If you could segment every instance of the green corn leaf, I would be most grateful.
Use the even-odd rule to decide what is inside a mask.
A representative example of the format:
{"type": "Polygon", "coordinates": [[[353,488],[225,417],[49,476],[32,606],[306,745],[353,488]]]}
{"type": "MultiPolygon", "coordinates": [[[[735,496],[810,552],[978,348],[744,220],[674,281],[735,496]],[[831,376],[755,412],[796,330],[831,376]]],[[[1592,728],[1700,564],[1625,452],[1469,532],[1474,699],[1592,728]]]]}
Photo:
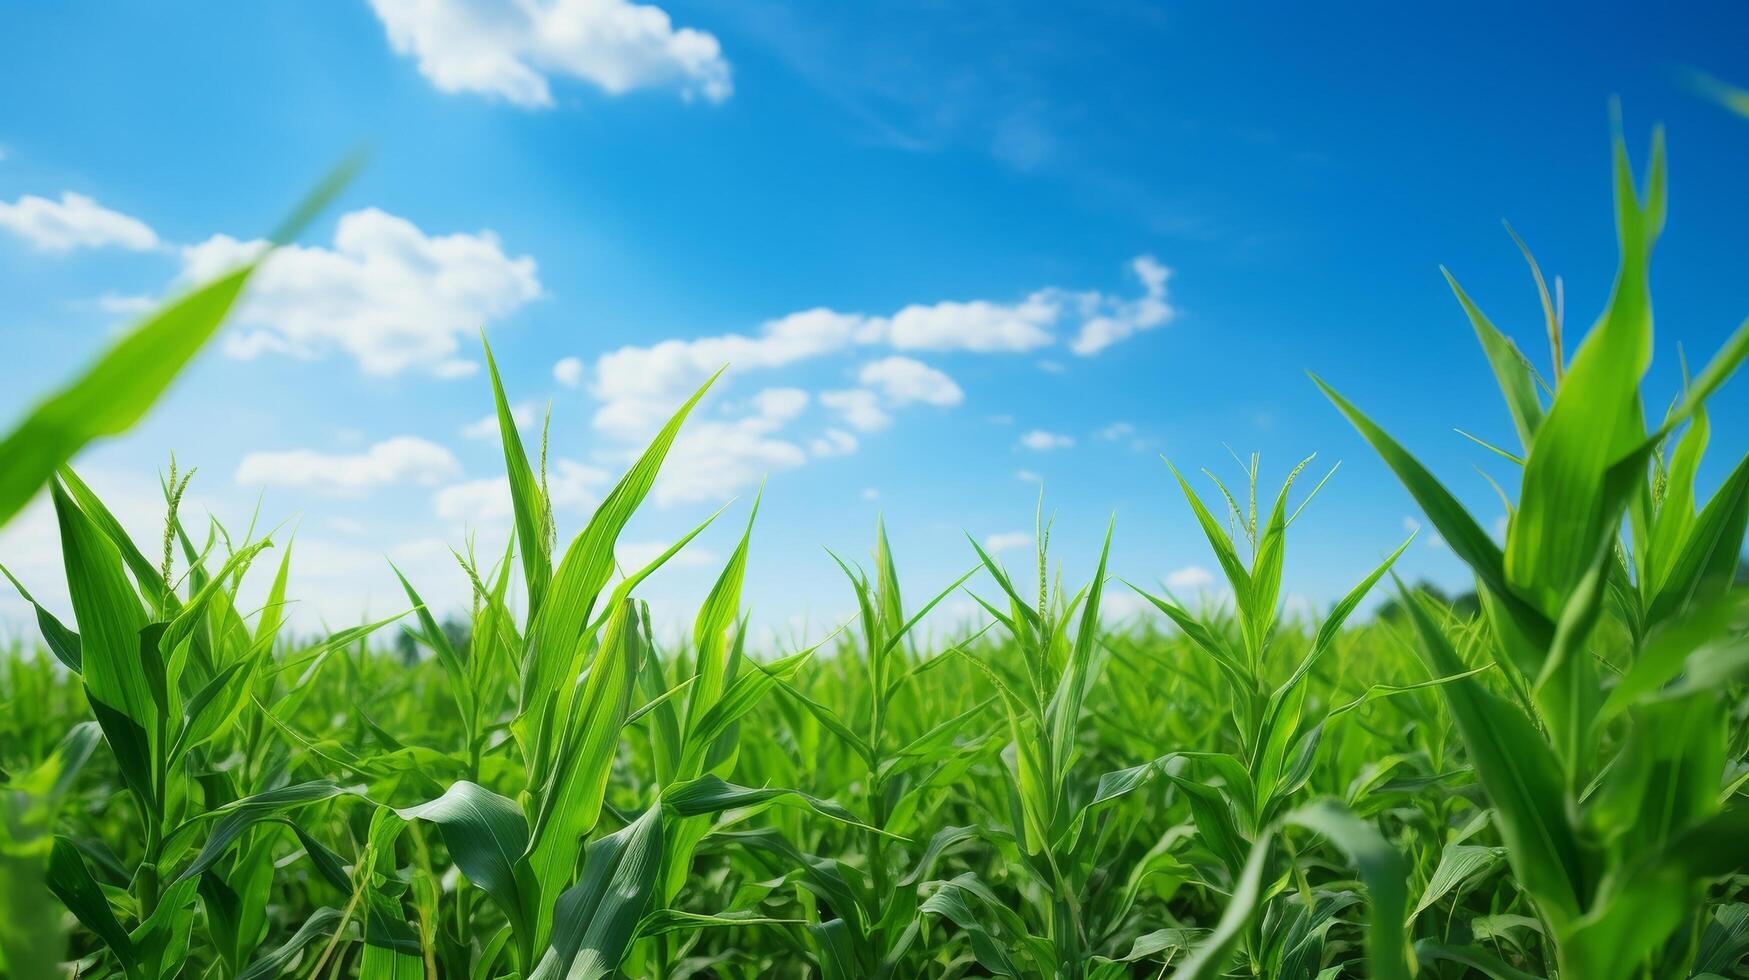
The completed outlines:
{"type": "Polygon", "coordinates": [[[1076,745],[1076,732],[1079,726],[1087,689],[1090,684],[1099,625],[1098,616],[1114,524],[1113,520],[1108,525],[1099,561],[1082,612],[1082,616],[1067,663],[1046,710],[1054,770],[1059,773],[1068,773],[1076,745]]]}
{"type": "Polygon", "coordinates": [[[1472,845],[1452,844],[1442,848],[1439,862],[1423,889],[1410,916],[1410,921],[1448,895],[1458,893],[1499,866],[1506,856],[1504,848],[1472,845]]]}
{"type": "Polygon", "coordinates": [[[524,898],[537,898],[533,880],[519,873],[519,862],[528,845],[529,834],[526,819],[515,803],[472,782],[464,781],[452,784],[443,795],[427,803],[397,810],[403,821],[421,820],[437,824],[457,868],[493,898],[517,934],[524,934],[530,925],[524,898]]]}
{"type": "Polygon", "coordinates": [[[1607,309],[1577,351],[1527,457],[1518,509],[1512,521],[1505,557],[1506,578],[1548,616],[1554,616],[1566,594],[1590,568],[1600,545],[1615,529],[1604,497],[1606,475],[1612,464],[1628,454],[1643,438],[1644,424],[1639,415],[1638,387],[1652,355],[1648,262],[1662,222],[1664,164],[1662,133],[1655,139],[1644,205],[1635,193],[1625,148],[1617,138],[1614,155],[1617,230],[1622,258],[1607,309]]]}
{"type": "Polygon", "coordinates": [[[176,876],[176,882],[190,881],[213,866],[245,830],[284,811],[358,792],[325,780],[315,780],[271,790],[227,804],[183,823],[166,835],[166,852],[171,851],[173,842],[186,839],[196,832],[198,822],[211,818],[214,824],[201,850],[176,876]]]}
{"type": "Polygon", "coordinates": [[[324,938],[342,922],[342,912],[333,908],[323,907],[315,910],[285,942],[278,946],[260,953],[238,976],[238,980],[272,980],[288,972],[305,948],[317,941],[324,938]]]}
{"type": "Polygon", "coordinates": [[[474,694],[463,658],[440,626],[422,598],[398,567],[391,562],[391,567],[413,607],[420,626],[419,638],[433,651],[444,670],[449,681],[451,693],[456,701],[462,719],[469,722],[474,716],[474,694]]]}
{"type": "Polygon", "coordinates": [[[119,553],[111,541],[70,498],[58,482],[51,487],[59,524],[70,595],[81,637],[83,675],[94,696],[150,732],[155,726],[157,710],[140,652],[139,633],[148,624],[139,597],[129,583],[119,553]]]}
{"type": "Polygon", "coordinates": [[[50,854],[47,878],[48,885],[55,895],[82,924],[96,934],[118,959],[131,977],[137,976],[133,941],[116,917],[106,897],[92,875],[76,845],[68,838],[56,837],[50,854]]]}
{"type": "MultiPolygon", "coordinates": [[[[1558,925],[1577,917],[1586,880],[1580,846],[1567,816],[1569,810],[1559,764],[1536,729],[1515,707],[1488,691],[1472,676],[1439,687],[1486,790],[1497,810],[1513,868],[1550,920],[1558,925]]],[[[1468,669],[1422,604],[1404,589],[1402,603],[1409,611],[1422,642],[1418,647],[1435,676],[1454,676],[1468,669]]]]}
{"type": "Polygon", "coordinates": [[[4,575],[23,599],[32,605],[45,643],[60,662],[73,672],[78,673],[82,671],[82,647],[78,633],[67,627],[56,617],[45,609],[4,566],[0,566],[0,574],[4,575]]]}
{"type": "Polygon", "coordinates": [[[1173,980],[1212,980],[1225,972],[1237,947],[1263,899],[1263,879],[1271,845],[1271,835],[1266,834],[1259,837],[1252,845],[1224,910],[1215,928],[1172,973],[1173,980]]]}
{"type": "Polygon", "coordinates": [[[552,575],[548,528],[548,502],[542,497],[540,488],[525,451],[490,347],[482,334],[481,340],[492,385],[501,440],[515,518],[516,532],[529,602],[529,616],[532,621],[542,607],[552,575]]]}
{"type": "Polygon", "coordinates": [[[1472,325],[1484,350],[1511,415],[1522,446],[1528,451],[1543,419],[1543,411],[1534,376],[1523,355],[1512,342],[1493,325],[1463,290],[1452,275],[1442,267],[1441,271],[1472,325]]]}
{"type": "Polygon", "coordinates": [[[1455,946],[1424,939],[1416,942],[1413,948],[1417,961],[1425,966],[1439,962],[1449,962],[1468,967],[1493,980],[1543,980],[1537,976],[1514,968],[1504,962],[1492,952],[1477,946],[1455,946]]]}
{"type": "Polygon", "coordinates": [[[730,629],[739,613],[741,592],[752,528],[758,512],[759,500],[756,496],[746,527],[735,548],[701,607],[695,622],[693,638],[696,651],[694,670],[695,682],[688,695],[685,717],[689,735],[705,712],[715,705],[723,690],[727,668],[730,629]]]}
{"type": "Polygon", "coordinates": [[[1442,484],[1405,449],[1315,374],[1311,379],[1383,458],[1452,550],[1470,568],[1513,623],[1524,634],[1544,646],[1554,630],[1549,616],[1525,602],[1508,582],[1503,552],[1442,484]]]}
{"type": "Polygon", "coordinates": [[[528,980],[599,980],[614,975],[637,933],[637,928],[653,898],[663,850],[663,808],[656,805],[625,828],[589,845],[581,879],[560,897],[553,915],[552,940],[528,980]]]}
{"type": "Polygon", "coordinates": [[[1367,941],[1369,976],[1378,980],[1407,980],[1413,973],[1406,957],[1405,936],[1408,867],[1401,854],[1385,840],[1376,828],[1354,816],[1347,808],[1334,801],[1320,801],[1295,810],[1285,818],[1285,822],[1307,828],[1323,835],[1344,852],[1360,874],[1366,886],[1371,912],[1367,941]]]}
{"type": "Polygon", "coordinates": [[[797,790],[773,787],[753,788],[731,784],[712,774],[677,784],[664,791],[662,798],[664,809],[677,816],[692,816],[760,806],[773,803],[797,805],[847,825],[899,840],[905,839],[868,824],[840,804],[808,795],[797,790]]]}
{"type": "Polygon", "coordinates": [[[570,879],[584,838],[593,829],[600,815],[609,774],[622,727],[630,709],[635,673],[643,652],[630,599],[618,602],[606,627],[600,651],[566,722],[549,782],[540,788],[540,804],[530,837],[526,861],[544,904],[536,910],[535,945],[545,941],[549,912],[544,905],[545,898],[558,895],[570,879]]]}
{"type": "Polygon", "coordinates": [[[662,463],[687,416],[717,378],[715,374],[677,410],[601,504],[583,531],[572,541],[553,576],[551,588],[541,602],[530,631],[528,660],[524,665],[523,706],[539,703],[567,680],[565,671],[573,664],[572,651],[613,568],[614,547],[620,533],[653,486],[662,463]]]}

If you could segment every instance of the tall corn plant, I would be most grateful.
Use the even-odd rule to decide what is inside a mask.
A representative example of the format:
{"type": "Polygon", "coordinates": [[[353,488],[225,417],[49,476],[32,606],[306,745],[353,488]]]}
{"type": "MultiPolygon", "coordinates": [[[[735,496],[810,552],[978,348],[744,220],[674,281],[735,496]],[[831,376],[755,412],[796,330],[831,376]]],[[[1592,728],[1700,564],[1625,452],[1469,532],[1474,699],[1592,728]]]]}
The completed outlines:
{"type": "MultiPolygon", "coordinates": [[[[1507,678],[1505,697],[1474,677],[1446,685],[1443,695],[1492,806],[1511,864],[1553,947],[1552,961],[1539,967],[1566,980],[1685,977],[1704,924],[1700,901],[1710,880],[1742,870],[1749,858],[1749,815],[1736,780],[1725,782],[1728,711],[1720,688],[1743,669],[1744,597],[1730,590],[1749,510],[1749,458],[1739,463],[1704,507],[1695,506],[1696,472],[1707,440],[1705,401],[1749,354],[1749,322],[1740,327],[1655,426],[1647,429],[1640,387],[1653,351],[1648,265],[1666,214],[1665,152],[1659,131],[1644,186],[1636,191],[1622,138],[1615,136],[1613,173],[1620,268],[1603,312],[1569,361],[1560,353],[1560,316],[1543,292],[1545,315],[1556,345],[1554,390],[1547,391],[1519,351],[1451,281],[1503,393],[1522,451],[1500,450],[1522,470],[1503,548],[1412,455],[1328,385],[1318,384],[1390,466],[1476,579],[1488,626],[1487,653],[1507,678]],[[1610,622],[1626,637],[1624,652],[1612,648],[1610,622]]],[[[1453,675],[1468,668],[1423,602],[1408,602],[1430,671],[1453,675]]],[[[1422,957],[1482,962],[1486,951],[1426,946],[1422,957]]]]}
{"type": "MultiPolygon", "coordinates": [[[[554,564],[553,515],[543,474],[528,460],[490,349],[486,350],[515,515],[515,541],[528,604],[519,629],[510,621],[502,572],[497,586],[476,585],[483,614],[475,619],[479,648],[465,654],[449,645],[433,620],[422,614],[419,635],[435,650],[464,717],[471,772],[479,772],[479,739],[490,723],[481,706],[490,702],[492,670],[477,661],[501,649],[516,663],[514,703],[506,726],[521,757],[520,788],[512,799],[469,779],[455,781],[435,800],[394,811],[395,820],[435,824],[460,872],[489,895],[503,922],[471,968],[485,976],[499,975],[498,951],[508,950],[510,972],[534,979],[613,976],[642,937],[656,940],[648,955],[661,968],[669,948],[659,938],[677,922],[667,910],[690,870],[691,854],[710,829],[710,814],[765,805],[782,796],[839,819],[855,820],[834,805],[781,790],[737,786],[721,778],[733,764],[734,725],[769,689],[809,659],[811,649],[756,669],[745,669],[732,634],[738,615],[752,520],[699,613],[694,632],[696,655],[687,676],[670,676],[659,664],[646,613],[631,596],[632,590],[707,527],[715,514],[645,566],[609,588],[618,536],[648,493],[679,429],[714,377],[678,409],[554,564]],[[656,795],[618,831],[596,837],[625,726],[647,715],[655,728],[656,795]]],[[[698,915],[683,920],[688,927],[746,921],[698,915]]]]}
{"type": "Polygon", "coordinates": [[[907,648],[909,635],[926,616],[976,572],[975,567],[948,585],[912,614],[906,613],[885,524],[877,521],[872,576],[860,566],[831,555],[850,583],[857,602],[857,643],[840,647],[839,657],[851,665],[860,701],[848,716],[808,694],[786,676],[777,683],[788,698],[853,755],[867,822],[852,832],[859,832],[867,866],[857,867],[804,853],[771,831],[747,833],[735,840],[772,857],[780,869],[799,875],[804,889],[823,901],[830,913],[805,926],[822,977],[832,980],[902,976],[907,954],[919,935],[920,887],[946,849],[975,835],[971,826],[939,827],[918,851],[906,836],[924,825],[919,812],[924,796],[942,777],[964,773],[968,752],[955,741],[985,715],[987,700],[943,719],[930,719],[922,733],[905,741],[895,730],[894,715],[908,706],[923,712],[922,702],[905,702],[921,676],[948,661],[946,653],[923,660],[907,648]]]}
{"type": "MultiPolygon", "coordinates": [[[[95,361],[84,373],[45,399],[0,440],[0,525],[7,524],[46,483],[55,484],[57,512],[67,526],[57,472],[78,483],[64,467],[82,447],[96,439],[121,434],[139,421],[225,321],[265,254],[193,289],[156,310],[95,361]]],[[[66,940],[45,893],[44,861],[52,847],[46,833],[53,821],[54,808],[89,752],[58,752],[48,765],[62,765],[59,778],[45,787],[52,774],[42,767],[0,793],[0,918],[17,924],[39,919],[39,928],[0,929],[0,964],[20,979],[59,975],[57,963],[66,940]]],[[[337,168],[314,189],[270,237],[273,248],[290,241],[346,186],[362,161],[356,157],[337,168]]],[[[37,605],[20,582],[4,572],[23,597],[36,608],[47,646],[71,670],[78,674],[84,668],[80,637],[37,605]]]]}
{"type": "Polygon", "coordinates": [[[647,629],[630,592],[703,529],[700,525],[645,567],[608,589],[619,534],[648,493],[682,424],[714,377],[679,408],[554,564],[553,518],[543,479],[527,457],[489,346],[486,351],[515,517],[515,539],[527,604],[520,629],[510,623],[504,587],[484,592],[486,615],[472,664],[446,642],[434,621],[423,617],[419,633],[437,652],[462,715],[472,720],[465,735],[469,759],[475,759],[482,719],[477,707],[490,693],[475,686],[492,676],[482,661],[498,643],[517,644],[507,652],[516,664],[515,695],[508,728],[523,763],[514,800],[465,778],[428,803],[395,811],[382,835],[392,841],[402,821],[423,821],[437,826],[458,869],[491,898],[504,922],[489,949],[509,949],[510,969],[525,976],[573,976],[595,969],[611,975],[631,942],[633,928],[650,902],[650,881],[661,852],[659,807],[627,828],[584,847],[602,815],[610,773],[625,724],[634,708],[635,683],[650,649],[647,629]]]}
{"type": "Polygon", "coordinates": [[[1233,595],[1231,618],[1194,615],[1172,599],[1137,590],[1213,662],[1227,687],[1236,752],[1195,751],[1183,755],[1205,778],[1174,772],[1170,778],[1189,806],[1203,846],[1214,858],[1233,892],[1223,923],[1232,926],[1201,945],[1176,976],[1200,978],[1224,970],[1236,946],[1253,975],[1289,977],[1320,961],[1324,935],[1343,904],[1315,901],[1303,877],[1296,904],[1278,905],[1270,928],[1258,913],[1285,883],[1264,880],[1271,865],[1270,845],[1286,824],[1305,826],[1331,837],[1359,863],[1372,895],[1375,923],[1369,944],[1372,973],[1379,977],[1407,977],[1402,938],[1404,908],[1399,857],[1376,830],[1331,800],[1288,812],[1288,806],[1310,779],[1326,729],[1344,713],[1369,700],[1422,686],[1375,685],[1363,699],[1336,706],[1309,697],[1310,678],[1337,642],[1348,619],[1408,546],[1407,540],[1332,607],[1305,650],[1288,668],[1277,632],[1288,529],[1334,473],[1334,467],[1290,513],[1289,493],[1311,457],[1294,466],[1265,514],[1258,507],[1258,457],[1251,456],[1243,502],[1210,472],[1230,519],[1226,527],[1175,468],[1171,471],[1216,557],[1233,595]]]}
{"type": "MultiPolygon", "coordinates": [[[[187,481],[176,477],[174,465],[165,486],[168,513],[161,560],[154,562],[131,540],[99,498],[68,469],[51,486],[78,632],[36,607],[50,649],[82,680],[85,695],[134,810],[141,845],[126,868],[104,855],[96,863],[74,837],[56,836],[49,857],[47,884],[66,907],[101,941],[111,961],[129,978],[169,977],[181,972],[198,903],[205,944],[217,952],[227,976],[241,973],[266,929],[267,890],[275,873],[272,842],[282,828],[267,821],[347,792],[329,780],[290,782],[284,769],[250,765],[257,759],[237,733],[239,719],[260,708],[254,693],[270,674],[280,629],[287,563],[282,561],[267,604],[252,627],[235,601],[245,574],[271,541],[244,539],[234,545],[215,521],[202,548],[196,549],[176,511],[187,481]],[[184,575],[174,575],[177,546],[188,562],[184,575]],[[121,916],[104,886],[122,891],[121,916]],[[241,751],[242,765],[218,765],[218,761],[241,751]]],[[[368,632],[366,627],[339,635],[296,655],[317,656],[322,649],[368,632]]]]}
{"type": "Polygon", "coordinates": [[[973,873],[941,882],[922,906],[924,914],[954,923],[966,934],[979,965],[1001,975],[1032,977],[1083,977],[1091,975],[1108,925],[1091,917],[1087,903],[1090,885],[1098,870],[1102,819],[1112,803],[1152,782],[1162,771],[1162,759],[1090,778],[1080,767],[1085,704],[1100,670],[1099,615],[1111,535],[1109,526],[1092,580],[1070,597],[1052,585],[1048,573],[1049,524],[1042,515],[1042,497],[1036,527],[1038,590],[1035,598],[1023,598],[1004,568],[973,539],[972,544],[982,566],[1001,591],[1005,606],[976,600],[1010,635],[1020,663],[991,663],[966,653],[997,692],[1007,717],[1010,741],[1005,772],[1012,819],[1010,834],[982,830],[995,843],[1014,847],[1017,871],[1034,883],[1039,900],[1034,908],[1014,909],[973,873]]]}

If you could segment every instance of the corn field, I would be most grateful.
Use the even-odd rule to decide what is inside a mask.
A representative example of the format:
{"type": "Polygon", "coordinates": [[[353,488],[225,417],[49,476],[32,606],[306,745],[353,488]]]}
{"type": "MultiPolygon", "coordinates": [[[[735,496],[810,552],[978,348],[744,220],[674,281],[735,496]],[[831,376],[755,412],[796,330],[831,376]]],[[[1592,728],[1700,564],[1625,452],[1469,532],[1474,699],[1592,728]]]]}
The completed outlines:
{"type": "MultiPolygon", "coordinates": [[[[0,652],[0,973],[13,978],[689,978],[1215,977],[1632,980],[1749,976],[1749,597],[1735,583],[1749,511],[1749,459],[1697,500],[1696,474],[1708,442],[1707,400],[1749,353],[1747,324],[1658,412],[1641,399],[1654,345],[1648,268],[1667,210],[1662,138],[1637,181],[1619,138],[1613,164],[1620,267],[1595,325],[1572,340],[1532,258],[1555,370],[1546,378],[1451,280],[1520,441],[1481,448],[1515,464],[1502,543],[1375,417],[1314,377],[1473,573],[1478,607],[1459,607],[1396,580],[1393,553],[1319,616],[1286,615],[1281,585],[1294,524],[1317,519],[1321,474],[1303,462],[1278,486],[1262,481],[1255,458],[1230,482],[1160,466],[1161,505],[1193,513],[1230,589],[1230,601],[1194,603],[1107,575],[1105,554],[1055,555],[1042,505],[1035,558],[1010,569],[971,540],[957,580],[914,581],[877,526],[868,556],[833,556],[858,615],[810,649],[756,648],[740,597],[770,513],[744,503],[716,518],[746,527],[682,642],[658,642],[638,586],[703,527],[641,569],[615,564],[615,542],[648,493],[702,389],[675,414],[571,541],[557,538],[541,447],[524,445],[496,367],[487,360],[516,521],[513,539],[459,549],[454,565],[399,568],[407,613],[312,638],[285,624],[295,544],[180,513],[187,475],[168,469],[163,527],[127,530],[67,463],[83,443],[128,428],[222,323],[253,269],[246,266],[165,306],[0,443],[0,520],[47,487],[58,521],[72,620],[36,605],[40,634],[0,652]],[[472,589],[465,630],[446,629],[420,593],[460,575],[472,589]],[[950,636],[917,625],[946,599],[971,595],[988,623],[950,636]],[[1139,592],[1156,615],[1119,621],[1104,613],[1113,591],[1139,592]],[[271,582],[258,609],[240,598],[245,580],[271,582]]],[[[300,207],[280,242],[323,207],[344,173],[300,207]]]]}

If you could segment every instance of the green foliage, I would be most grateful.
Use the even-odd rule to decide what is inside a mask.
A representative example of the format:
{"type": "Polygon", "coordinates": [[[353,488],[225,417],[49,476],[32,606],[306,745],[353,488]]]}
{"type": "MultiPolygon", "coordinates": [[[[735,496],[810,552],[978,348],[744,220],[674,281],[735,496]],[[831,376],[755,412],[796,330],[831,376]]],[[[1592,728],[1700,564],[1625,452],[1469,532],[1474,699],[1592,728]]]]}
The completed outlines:
{"type": "Polygon", "coordinates": [[[1304,493],[1301,462],[1268,494],[1256,456],[1204,498],[1176,468],[1168,473],[1223,572],[1226,594],[1192,602],[1139,587],[1149,614],[1120,620],[1107,565],[1114,530],[1068,588],[1040,500],[1034,559],[1015,571],[972,541],[965,574],[907,594],[883,525],[866,564],[832,555],[856,612],[814,648],[771,650],[749,633],[742,586],[758,572],[758,500],[685,635],[660,640],[637,589],[718,515],[641,569],[619,568],[614,549],[710,382],[677,410],[577,534],[561,547],[541,461],[529,459],[487,350],[516,527],[500,551],[457,553],[455,566],[397,569],[408,612],[320,637],[298,636],[285,624],[293,545],[186,522],[175,467],[165,481],[165,525],[139,544],[65,462],[80,441],[133,419],[212,323],[175,314],[187,335],[89,419],[74,394],[33,416],[11,498],[47,486],[61,532],[72,623],[32,600],[43,649],[0,649],[0,972],[9,977],[421,978],[828,977],[1407,979],[1743,977],[1749,946],[1749,597],[1736,582],[1749,510],[1749,459],[1696,500],[1711,425],[1704,404],[1749,351],[1746,326],[1652,426],[1640,396],[1652,352],[1649,258],[1665,217],[1662,141],[1638,190],[1618,142],[1615,168],[1621,268],[1602,317],[1567,358],[1560,313],[1532,260],[1551,348],[1552,383],[1451,279],[1503,395],[1517,448],[1486,447],[1519,478],[1501,543],[1408,450],[1328,385],[1325,389],[1475,575],[1475,594],[1449,602],[1425,589],[1375,596],[1408,541],[1315,616],[1284,599],[1289,532],[1331,475],[1304,493]],[[472,595],[465,625],[439,620],[421,597],[441,575],[462,575],[472,595]],[[941,603],[965,594],[989,616],[988,628],[944,629],[941,603]]]}

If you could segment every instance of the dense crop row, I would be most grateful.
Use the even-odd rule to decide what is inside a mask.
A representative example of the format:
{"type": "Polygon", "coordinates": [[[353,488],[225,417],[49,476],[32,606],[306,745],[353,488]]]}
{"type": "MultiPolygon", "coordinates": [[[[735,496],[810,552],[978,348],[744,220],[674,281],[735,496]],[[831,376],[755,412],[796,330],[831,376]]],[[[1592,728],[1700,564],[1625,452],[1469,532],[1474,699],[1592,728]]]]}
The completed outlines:
{"type": "MultiPolygon", "coordinates": [[[[1567,358],[1558,311],[1543,291],[1554,373],[1545,380],[1454,284],[1504,396],[1521,443],[1494,449],[1522,472],[1500,544],[1388,433],[1326,385],[1328,396],[1393,470],[1477,581],[1474,616],[1393,581],[1394,554],[1317,619],[1283,618],[1280,590],[1290,528],[1315,493],[1217,481],[1204,496],[1171,471],[1223,571],[1232,601],[1195,608],[1148,594],[1158,618],[1104,622],[1105,554],[1069,562],[1086,584],[1064,587],[1041,519],[1037,564],[1012,571],[970,543],[965,578],[905,588],[881,532],[867,564],[839,561],[860,615],[817,649],[749,651],[739,593],[758,538],[757,506],[683,645],[655,643],[636,586],[692,537],[642,569],[618,568],[613,549],[701,392],[681,408],[573,540],[558,541],[540,464],[522,443],[494,365],[491,371],[517,530],[501,552],[459,555],[458,567],[403,568],[409,614],[309,641],[283,627],[293,548],[179,514],[182,480],[171,470],[162,538],[132,538],[70,469],[50,478],[75,621],[38,609],[43,648],[0,656],[0,952],[9,977],[99,977],[802,977],[1560,977],[1566,980],[1740,976],[1749,941],[1749,726],[1744,725],[1749,600],[1733,587],[1749,511],[1749,460],[1697,506],[1694,483],[1709,431],[1703,403],[1749,352],[1747,325],[1650,426],[1639,396],[1652,348],[1648,261],[1665,219],[1662,142],[1638,191],[1619,145],[1615,165],[1621,268],[1601,318],[1567,358]],[[938,602],[965,589],[985,607],[990,627],[927,650],[912,629],[938,602]],[[420,600],[421,585],[465,574],[474,597],[465,630],[446,629],[420,600]],[[236,599],[247,574],[272,581],[260,609],[236,599]],[[1358,611],[1391,590],[1393,612],[1363,623],[1358,611]],[[398,630],[414,639],[416,657],[395,652],[398,630]]],[[[49,404],[6,443],[0,514],[7,517],[87,438],[125,428],[220,320],[248,270],[194,294],[140,331],[150,338],[49,404]]]]}

